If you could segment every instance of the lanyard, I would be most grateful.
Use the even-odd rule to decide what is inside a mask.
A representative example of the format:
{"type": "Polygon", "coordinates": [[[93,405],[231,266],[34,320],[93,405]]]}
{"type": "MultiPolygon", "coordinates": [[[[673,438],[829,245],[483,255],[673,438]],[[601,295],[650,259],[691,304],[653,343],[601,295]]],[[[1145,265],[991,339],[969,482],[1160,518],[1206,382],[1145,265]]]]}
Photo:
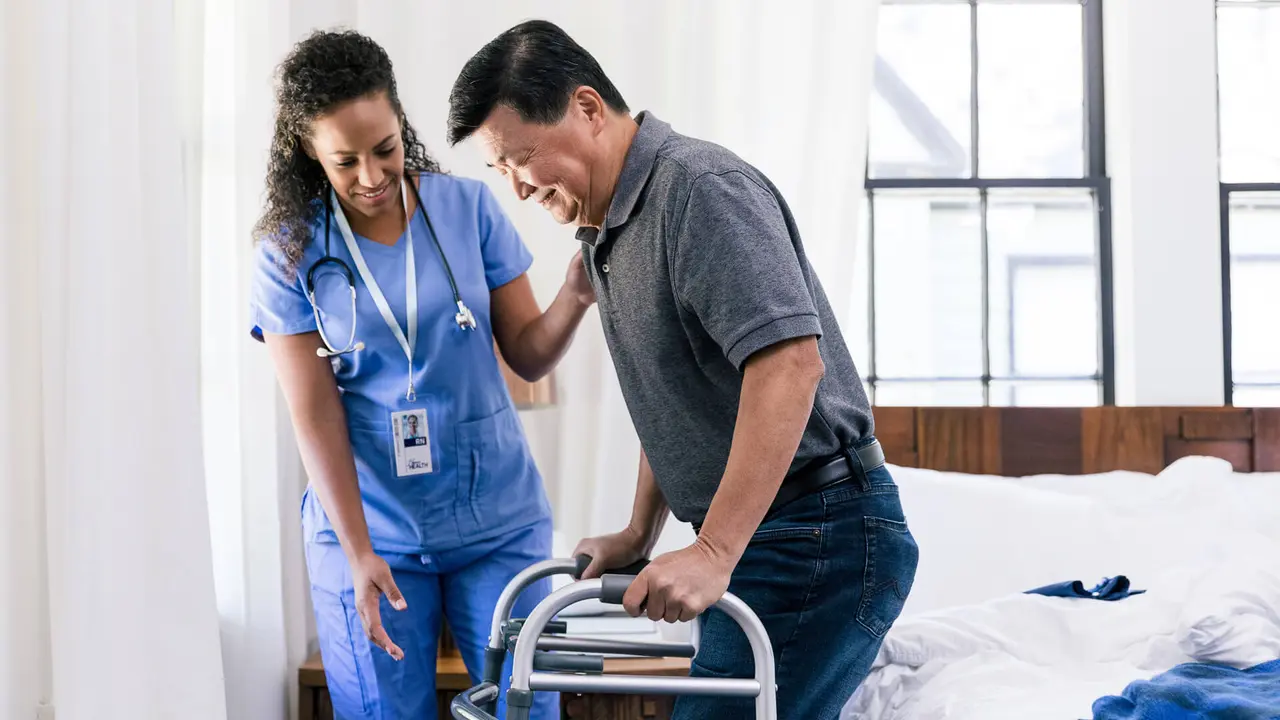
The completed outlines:
{"type": "Polygon", "coordinates": [[[417,296],[415,260],[411,227],[411,218],[408,211],[403,177],[400,183],[401,198],[406,210],[405,239],[406,253],[406,277],[405,281],[408,336],[402,331],[376,281],[372,275],[355,240],[342,208],[333,190],[331,199],[336,209],[335,215],[345,243],[357,266],[360,276],[368,288],[373,300],[384,320],[395,336],[406,356],[409,376],[406,400],[412,402],[417,399],[413,384],[413,359],[417,334],[417,296]]]}

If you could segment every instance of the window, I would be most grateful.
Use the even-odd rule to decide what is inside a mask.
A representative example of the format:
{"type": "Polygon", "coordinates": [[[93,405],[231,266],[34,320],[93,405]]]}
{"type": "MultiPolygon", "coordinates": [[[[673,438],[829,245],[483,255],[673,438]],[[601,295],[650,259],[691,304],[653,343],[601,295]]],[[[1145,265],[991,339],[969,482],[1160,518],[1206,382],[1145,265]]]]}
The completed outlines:
{"type": "Polygon", "coordinates": [[[1280,81],[1280,8],[1273,3],[1219,0],[1217,11],[1220,145],[1221,218],[1222,222],[1225,402],[1241,406],[1280,406],[1280,323],[1275,319],[1280,307],[1280,135],[1274,131],[1280,116],[1280,102],[1274,92],[1259,92],[1280,81]]]}
{"type": "Polygon", "coordinates": [[[869,336],[852,341],[875,405],[1094,405],[1112,402],[1110,235],[1103,142],[1101,16],[1099,1],[886,0],[880,11],[873,97],[870,111],[863,256],[869,336]]]}

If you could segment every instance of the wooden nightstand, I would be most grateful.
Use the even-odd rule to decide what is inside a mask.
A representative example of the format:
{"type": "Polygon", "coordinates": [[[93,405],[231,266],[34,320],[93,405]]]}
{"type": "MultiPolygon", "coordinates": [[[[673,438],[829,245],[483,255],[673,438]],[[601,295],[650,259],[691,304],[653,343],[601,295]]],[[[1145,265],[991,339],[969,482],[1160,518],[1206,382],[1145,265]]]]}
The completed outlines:
{"type": "MultiPolygon", "coordinates": [[[[571,720],[668,720],[675,697],[665,696],[596,694],[587,695],[562,694],[562,719],[571,720]]],[[[321,656],[317,652],[299,668],[300,720],[333,720],[333,711],[330,704],[321,656]]],[[[451,718],[449,704],[456,695],[473,684],[457,651],[447,633],[442,640],[437,666],[437,713],[440,720],[451,718]]],[[[687,676],[689,669],[689,660],[676,658],[622,658],[605,660],[605,674],[629,674],[659,676],[687,676]]]]}

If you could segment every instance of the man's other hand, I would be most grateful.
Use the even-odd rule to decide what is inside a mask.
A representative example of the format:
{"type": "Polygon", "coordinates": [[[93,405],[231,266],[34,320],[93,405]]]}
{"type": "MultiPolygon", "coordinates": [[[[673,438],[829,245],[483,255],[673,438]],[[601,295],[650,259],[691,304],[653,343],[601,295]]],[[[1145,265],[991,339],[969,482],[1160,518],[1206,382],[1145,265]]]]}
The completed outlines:
{"type": "Polygon", "coordinates": [[[609,570],[626,567],[644,558],[647,541],[629,526],[621,532],[584,539],[579,542],[573,553],[574,557],[585,554],[593,559],[581,575],[581,579],[588,579],[598,577],[609,570]]]}

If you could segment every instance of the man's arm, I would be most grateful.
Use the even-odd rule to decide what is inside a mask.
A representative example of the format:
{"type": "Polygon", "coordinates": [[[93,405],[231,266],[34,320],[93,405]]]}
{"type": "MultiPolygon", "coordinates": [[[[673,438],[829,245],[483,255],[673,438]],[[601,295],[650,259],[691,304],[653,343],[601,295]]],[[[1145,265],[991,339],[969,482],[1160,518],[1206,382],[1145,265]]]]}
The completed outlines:
{"type": "Polygon", "coordinates": [[[659,489],[643,449],[640,455],[639,471],[631,521],[621,532],[581,540],[573,552],[574,556],[585,554],[592,556],[592,561],[582,574],[583,579],[597,577],[607,570],[626,566],[649,555],[660,536],[670,510],[659,489]]]}
{"type": "Polygon", "coordinates": [[[745,365],[741,397],[730,453],[723,478],[706,515],[698,540],[720,564],[732,571],[774,499],[795,455],[812,410],[816,390],[825,370],[815,339],[811,336],[782,342],[754,354],[745,365]]]}
{"type": "Polygon", "coordinates": [[[658,558],[645,570],[646,582],[634,582],[624,597],[624,606],[632,616],[645,612],[651,620],[689,621],[718,600],[728,587],[730,576],[775,497],[793,459],[811,412],[815,394],[824,369],[815,338],[811,336],[783,341],[755,353],[746,361],[738,413],[727,467],[694,545],[658,558]]]}
{"type": "Polygon", "coordinates": [[[669,513],[669,508],[657,485],[646,455],[642,449],[640,455],[640,462],[637,487],[632,516],[628,529],[640,539],[642,555],[647,557],[659,539],[669,513]]]}
{"type": "Polygon", "coordinates": [[[731,573],[772,502],[793,460],[811,413],[817,387],[824,371],[817,342],[823,331],[801,254],[779,200],[765,184],[741,170],[705,173],[693,180],[670,245],[673,288],[677,297],[742,376],[728,459],[694,545],[654,559],[628,590],[623,606],[634,615],[644,606],[650,619],[689,620],[721,597],[728,586],[731,573]]]}

